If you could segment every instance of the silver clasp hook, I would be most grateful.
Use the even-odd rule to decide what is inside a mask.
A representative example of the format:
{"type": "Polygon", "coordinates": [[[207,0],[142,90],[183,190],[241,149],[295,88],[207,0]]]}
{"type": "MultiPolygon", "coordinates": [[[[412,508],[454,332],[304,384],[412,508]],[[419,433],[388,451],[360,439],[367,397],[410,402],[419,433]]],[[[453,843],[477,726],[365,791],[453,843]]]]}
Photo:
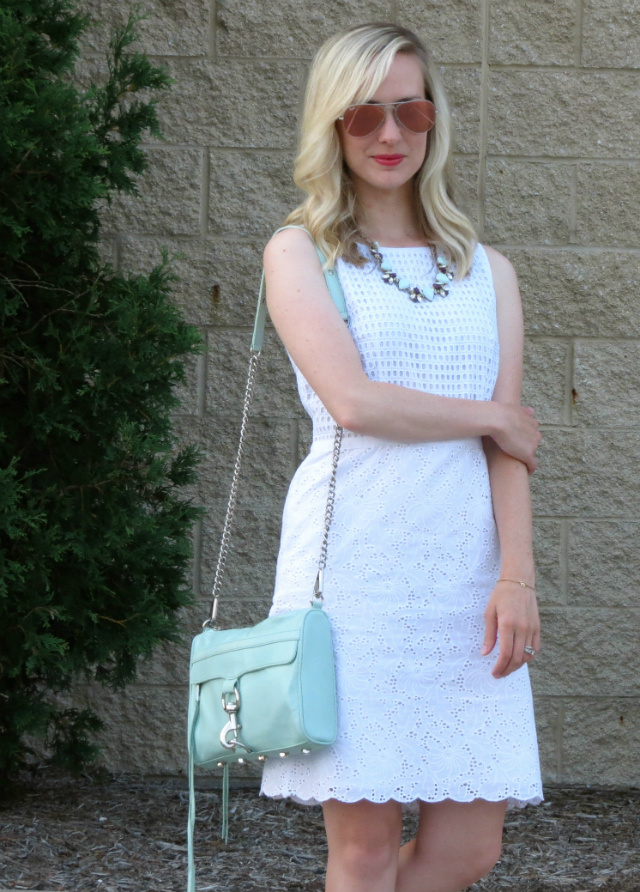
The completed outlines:
{"type": "Polygon", "coordinates": [[[240,697],[238,689],[235,684],[232,692],[223,692],[221,696],[222,707],[229,716],[229,720],[220,733],[220,743],[224,748],[235,750],[238,746],[250,753],[250,749],[238,739],[238,733],[242,727],[237,720],[237,716],[240,706],[240,697]]]}
{"type": "Polygon", "coordinates": [[[212,627],[217,617],[218,607],[218,598],[219,597],[215,596],[212,601],[210,612],[210,616],[202,623],[203,630],[210,626],[212,627]]]}
{"type": "Polygon", "coordinates": [[[323,570],[319,568],[314,586],[313,593],[313,598],[310,603],[312,607],[314,606],[318,606],[319,602],[324,601],[323,592],[323,587],[324,583],[323,576],[323,570]]]}

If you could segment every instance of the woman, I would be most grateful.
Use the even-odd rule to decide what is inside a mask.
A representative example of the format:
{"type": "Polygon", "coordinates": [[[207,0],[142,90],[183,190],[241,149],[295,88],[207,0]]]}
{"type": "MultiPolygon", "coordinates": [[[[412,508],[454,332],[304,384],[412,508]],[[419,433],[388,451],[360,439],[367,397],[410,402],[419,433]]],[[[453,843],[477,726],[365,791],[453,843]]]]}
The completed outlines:
{"type": "Polygon", "coordinates": [[[422,43],[413,33],[392,25],[362,25],[329,41],[317,55],[308,84],[296,181],[309,195],[287,222],[306,227],[282,230],[269,241],[264,254],[269,312],[296,368],[301,399],[314,420],[313,446],[293,479],[286,502],[272,613],[307,605],[319,558],[335,423],[344,427],[324,589],[325,607],[333,626],[339,698],[339,738],[335,745],[315,754],[266,763],[263,785],[265,795],[322,803],[329,846],[326,892],[453,892],[467,887],[491,869],[499,855],[505,808],[542,799],[527,663],[539,649],[539,623],[535,597],[528,482],[540,436],[533,410],[520,407],[523,331],[516,277],[507,259],[476,244],[471,224],[453,203],[449,186],[450,120],[444,97],[422,43]],[[350,317],[348,329],[332,302],[310,234],[340,277],[350,317]],[[416,839],[401,847],[402,803],[417,803],[421,816],[416,839]]]}

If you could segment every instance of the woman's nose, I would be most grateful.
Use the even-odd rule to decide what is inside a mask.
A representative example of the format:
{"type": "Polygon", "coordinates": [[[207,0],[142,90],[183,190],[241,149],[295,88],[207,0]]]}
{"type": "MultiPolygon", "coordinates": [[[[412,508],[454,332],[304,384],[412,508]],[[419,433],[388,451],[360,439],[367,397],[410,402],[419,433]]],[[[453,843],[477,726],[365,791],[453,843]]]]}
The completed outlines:
{"type": "Polygon", "coordinates": [[[378,140],[382,142],[397,142],[401,137],[401,129],[396,119],[392,108],[385,108],[385,118],[378,133],[378,140]]]}

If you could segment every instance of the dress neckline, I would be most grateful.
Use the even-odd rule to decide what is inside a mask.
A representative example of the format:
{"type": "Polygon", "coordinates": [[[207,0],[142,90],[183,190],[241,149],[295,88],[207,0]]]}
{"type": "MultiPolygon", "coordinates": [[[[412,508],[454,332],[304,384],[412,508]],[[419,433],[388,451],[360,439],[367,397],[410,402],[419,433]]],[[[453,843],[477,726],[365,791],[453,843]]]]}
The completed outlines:
{"type": "MultiPolygon", "coordinates": [[[[387,251],[409,251],[411,250],[432,251],[432,247],[424,245],[417,246],[390,246],[380,245],[380,251],[384,252],[387,251]]],[[[369,250],[366,244],[367,243],[357,242],[358,246],[369,250]]]]}
{"type": "Polygon", "coordinates": [[[381,245],[380,248],[381,251],[398,250],[424,250],[431,251],[431,246],[419,245],[421,246],[389,246],[381,245]]]}

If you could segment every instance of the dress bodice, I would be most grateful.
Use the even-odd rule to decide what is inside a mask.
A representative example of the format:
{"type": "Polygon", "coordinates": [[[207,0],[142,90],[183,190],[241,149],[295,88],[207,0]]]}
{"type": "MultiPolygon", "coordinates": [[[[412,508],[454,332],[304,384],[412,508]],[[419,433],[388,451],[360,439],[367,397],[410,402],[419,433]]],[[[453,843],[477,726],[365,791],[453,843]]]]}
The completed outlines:
{"type": "MultiPolygon", "coordinates": [[[[489,262],[483,247],[477,246],[471,272],[465,279],[452,281],[448,295],[428,303],[414,303],[394,286],[385,283],[373,261],[358,268],[339,259],[337,269],[349,312],[351,332],[362,359],[363,367],[370,379],[449,397],[483,400],[491,399],[498,371],[499,353],[495,294],[489,262]]],[[[385,260],[397,273],[422,289],[433,284],[437,270],[432,251],[423,247],[382,248],[385,260]]],[[[313,420],[315,439],[333,437],[334,422],[301,373],[296,369],[301,400],[313,420]]],[[[358,436],[345,431],[347,437],[358,436]]]]}

